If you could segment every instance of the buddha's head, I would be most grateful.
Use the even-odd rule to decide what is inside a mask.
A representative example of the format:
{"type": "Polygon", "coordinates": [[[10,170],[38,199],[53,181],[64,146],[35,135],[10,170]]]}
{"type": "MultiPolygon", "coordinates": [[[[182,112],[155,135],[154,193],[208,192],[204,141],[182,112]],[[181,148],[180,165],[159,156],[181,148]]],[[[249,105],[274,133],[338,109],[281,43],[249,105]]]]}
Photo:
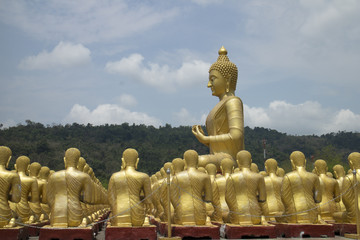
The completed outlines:
{"type": "Polygon", "coordinates": [[[283,168],[279,167],[278,168],[276,172],[276,175],[279,177],[284,177],[285,175],[285,170],[283,168]]]}
{"type": "Polygon", "coordinates": [[[77,168],[78,162],[81,154],[79,150],[76,148],[70,148],[66,150],[64,160],[65,165],[65,169],[69,168],[70,167],[77,168]]]}
{"type": "Polygon", "coordinates": [[[305,155],[300,151],[293,151],[290,156],[290,160],[292,165],[292,169],[294,170],[299,167],[305,167],[306,163],[305,155]]]}
{"type": "Polygon", "coordinates": [[[207,172],[210,176],[216,176],[217,170],[217,168],[215,164],[211,163],[210,163],[206,165],[205,168],[207,172]]]}
{"type": "Polygon", "coordinates": [[[220,167],[221,171],[223,175],[227,174],[231,174],[233,172],[234,168],[234,163],[232,159],[229,158],[225,158],[221,160],[220,167]]]}
{"type": "Polygon", "coordinates": [[[236,158],[237,163],[240,170],[242,170],[244,168],[248,168],[250,169],[252,161],[252,157],[250,153],[251,152],[245,151],[247,150],[243,150],[239,152],[238,151],[236,158]]]}
{"type": "Polygon", "coordinates": [[[185,164],[184,160],[180,158],[175,158],[174,160],[173,158],[172,165],[173,168],[175,173],[176,173],[180,172],[184,170],[185,164]]]}
{"type": "Polygon", "coordinates": [[[22,172],[26,174],[28,174],[29,164],[30,166],[30,161],[29,157],[25,156],[21,156],[16,159],[15,169],[16,167],[17,172],[22,172]]]}
{"type": "Polygon", "coordinates": [[[350,154],[349,154],[348,158],[349,164],[351,167],[351,169],[360,169],[360,153],[358,152],[354,152],[350,154]]]}
{"type": "Polygon", "coordinates": [[[191,168],[198,168],[198,153],[194,150],[188,150],[184,153],[185,167],[186,169],[191,168]]]}
{"type": "Polygon", "coordinates": [[[276,160],[272,158],[265,160],[265,165],[266,173],[270,174],[271,173],[276,174],[276,172],[278,168],[278,164],[276,160]]]}
{"type": "Polygon", "coordinates": [[[123,152],[122,162],[124,165],[124,169],[129,166],[130,167],[134,167],[136,170],[139,161],[138,154],[138,153],[135,149],[129,148],[123,152]]]}
{"type": "Polygon", "coordinates": [[[77,168],[79,171],[83,171],[83,169],[86,163],[86,160],[82,157],[80,157],[79,160],[77,167],[77,168]]]}
{"type": "Polygon", "coordinates": [[[47,180],[49,176],[50,172],[50,169],[46,166],[42,166],[44,167],[41,167],[39,174],[39,176],[42,180],[43,179],[47,180]]]}
{"type": "Polygon", "coordinates": [[[227,55],[227,51],[223,46],[219,51],[219,56],[216,62],[212,64],[209,70],[209,80],[208,85],[212,90],[212,94],[215,96],[219,96],[222,94],[229,93],[234,94],[236,87],[238,74],[238,70],[235,64],[230,61],[227,55]]]}
{"type": "Polygon", "coordinates": [[[251,163],[251,164],[250,168],[252,172],[259,173],[259,169],[257,164],[255,163],[251,163]]]}
{"type": "Polygon", "coordinates": [[[41,164],[37,162],[32,162],[34,163],[31,163],[29,168],[30,174],[30,176],[35,177],[37,177],[39,174],[41,168],[41,164]]]}
{"type": "Polygon", "coordinates": [[[10,148],[5,146],[0,146],[0,165],[2,165],[6,167],[7,168],[9,163],[12,156],[12,152],[10,148]]]}
{"type": "Polygon", "coordinates": [[[339,164],[338,164],[334,166],[333,169],[334,174],[336,179],[338,179],[345,176],[345,171],[343,166],[339,164]]]}
{"type": "Polygon", "coordinates": [[[316,171],[317,175],[323,174],[327,174],[326,173],[328,169],[326,161],[322,160],[323,159],[320,159],[316,160],[314,164],[315,168],[315,173],[316,171]]]}

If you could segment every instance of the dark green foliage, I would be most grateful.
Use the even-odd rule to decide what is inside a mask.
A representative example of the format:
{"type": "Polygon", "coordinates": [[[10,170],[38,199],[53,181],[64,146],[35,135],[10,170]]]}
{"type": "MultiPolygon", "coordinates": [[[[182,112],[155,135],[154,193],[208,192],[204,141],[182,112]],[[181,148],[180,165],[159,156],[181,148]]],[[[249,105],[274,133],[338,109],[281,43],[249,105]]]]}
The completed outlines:
{"type": "MultiPolygon", "coordinates": [[[[200,154],[208,154],[208,148],[203,145],[192,135],[190,126],[172,127],[168,124],[157,129],[152,126],[140,125],[130,125],[126,123],[119,125],[106,125],[98,126],[74,124],[46,126],[27,120],[25,125],[20,125],[6,129],[0,129],[0,145],[5,145],[11,148],[13,152],[13,158],[9,165],[12,169],[16,158],[22,155],[28,155],[32,161],[36,161],[54,170],[60,170],[64,168],[63,156],[66,149],[72,147],[79,148],[82,154],[94,171],[99,180],[106,186],[111,174],[120,170],[122,152],[127,148],[135,148],[139,153],[140,161],[138,169],[149,174],[153,174],[161,168],[165,162],[170,161],[177,157],[182,157],[184,152],[189,149],[194,149],[200,154]]],[[[289,156],[292,151],[297,150],[303,151],[308,160],[308,170],[312,169],[314,160],[321,158],[328,161],[330,171],[332,166],[339,163],[347,167],[347,156],[350,152],[359,151],[360,141],[360,134],[348,132],[333,133],[320,136],[292,136],[272,130],[258,127],[253,128],[245,127],[245,148],[252,153],[253,161],[258,164],[260,170],[264,170],[263,139],[266,139],[266,158],[275,158],[286,171],[291,170],[289,156]]]]}

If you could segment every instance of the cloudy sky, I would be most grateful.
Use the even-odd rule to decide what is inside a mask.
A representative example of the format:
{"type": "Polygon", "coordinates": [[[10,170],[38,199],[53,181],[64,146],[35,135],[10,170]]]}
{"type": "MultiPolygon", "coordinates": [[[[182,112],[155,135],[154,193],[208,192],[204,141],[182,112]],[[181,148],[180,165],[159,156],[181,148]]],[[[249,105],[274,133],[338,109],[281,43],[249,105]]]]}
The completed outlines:
{"type": "Polygon", "coordinates": [[[266,127],[290,134],[319,134],[341,131],[360,131],[360,106],[359,101],[360,81],[360,0],[303,0],[295,1],[219,0],[135,1],[61,0],[32,1],[24,0],[0,0],[0,122],[5,128],[29,120],[45,124],[90,123],[94,125],[132,123],[159,126],[168,123],[173,126],[203,124],[208,113],[218,101],[207,87],[209,65],[217,59],[219,48],[224,45],[231,61],[238,65],[239,73],[236,95],[242,99],[245,107],[245,125],[252,127],[266,127]]]}

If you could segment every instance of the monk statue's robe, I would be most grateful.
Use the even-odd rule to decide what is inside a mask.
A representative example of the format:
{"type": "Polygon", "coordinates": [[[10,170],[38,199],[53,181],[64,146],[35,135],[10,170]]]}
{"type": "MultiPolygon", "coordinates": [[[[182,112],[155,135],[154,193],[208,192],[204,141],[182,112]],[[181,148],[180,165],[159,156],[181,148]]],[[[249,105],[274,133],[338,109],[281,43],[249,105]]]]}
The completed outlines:
{"type": "Polygon", "coordinates": [[[51,226],[56,227],[77,227],[83,223],[83,220],[86,216],[81,206],[80,202],[81,200],[87,203],[92,203],[92,183],[88,174],[79,171],[72,167],[54,173],[49,177],[47,188],[47,199],[51,210],[50,221],[51,226]]]}
{"type": "Polygon", "coordinates": [[[230,210],[229,217],[229,222],[233,224],[252,225],[261,224],[261,219],[262,211],[259,202],[264,202],[266,199],[266,192],[265,187],[264,178],[261,174],[252,172],[249,168],[244,168],[240,171],[230,175],[226,182],[226,201],[228,205],[230,210]]]}

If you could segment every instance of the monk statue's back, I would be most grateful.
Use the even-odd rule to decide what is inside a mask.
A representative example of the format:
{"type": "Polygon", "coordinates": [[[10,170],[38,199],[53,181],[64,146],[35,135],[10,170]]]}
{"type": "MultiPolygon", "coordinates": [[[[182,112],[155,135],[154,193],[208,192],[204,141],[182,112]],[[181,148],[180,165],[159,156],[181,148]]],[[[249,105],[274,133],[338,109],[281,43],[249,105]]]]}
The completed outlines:
{"type": "Polygon", "coordinates": [[[111,226],[125,227],[138,226],[143,226],[145,219],[145,209],[144,202],[148,204],[153,203],[150,197],[151,193],[150,177],[144,173],[136,171],[137,165],[139,160],[137,151],[134,149],[126,149],[123,153],[122,161],[123,163],[123,170],[113,174],[109,181],[108,194],[108,198],[112,213],[111,218],[111,226]],[[144,201],[143,203],[140,198],[142,190],[144,194],[144,201]]]}
{"type": "Polygon", "coordinates": [[[93,203],[92,194],[92,187],[91,180],[88,174],[78,171],[77,167],[80,156],[80,151],[75,148],[70,148],[65,153],[64,161],[65,163],[65,170],[63,170],[56,172],[49,177],[47,188],[47,199],[51,210],[50,219],[50,223],[52,227],[71,227],[86,226],[86,221],[84,213],[80,203],[81,200],[87,203],[93,203]]]}
{"type": "Polygon", "coordinates": [[[206,211],[205,202],[209,202],[212,201],[212,189],[210,179],[208,175],[197,170],[198,164],[198,155],[196,151],[192,150],[189,150],[184,153],[184,157],[186,165],[186,170],[176,174],[171,181],[171,202],[174,207],[175,214],[174,219],[174,223],[182,225],[205,225],[207,216],[206,211]]]}
{"type": "Polygon", "coordinates": [[[237,155],[237,160],[240,171],[232,174],[226,181],[226,201],[230,209],[229,222],[233,224],[237,224],[252,225],[261,224],[261,219],[262,211],[260,206],[260,202],[264,202],[266,199],[266,194],[264,178],[261,174],[253,172],[250,169],[252,160],[251,155],[248,151],[242,150],[237,155]]]}
{"type": "Polygon", "coordinates": [[[318,222],[318,211],[316,204],[321,202],[322,197],[319,178],[316,174],[306,171],[305,167],[306,165],[306,160],[304,154],[299,151],[295,151],[290,156],[290,160],[292,165],[293,171],[284,176],[281,192],[282,200],[285,207],[285,212],[282,221],[289,223],[308,223],[313,224],[318,222]]]}
{"type": "Polygon", "coordinates": [[[9,203],[10,202],[14,205],[20,201],[21,195],[20,178],[18,174],[10,171],[6,170],[12,156],[12,153],[9,147],[4,146],[0,146],[0,228],[7,227],[15,227],[15,217],[12,213],[9,203]]]}
{"type": "Polygon", "coordinates": [[[210,67],[209,76],[208,87],[211,88],[212,95],[219,98],[219,102],[210,112],[206,120],[206,128],[208,135],[207,137],[200,125],[195,125],[192,127],[192,131],[195,136],[200,142],[209,147],[210,151],[210,155],[203,155],[199,156],[199,167],[204,167],[209,163],[215,164],[220,172],[220,163],[223,158],[231,158],[234,162],[234,167],[237,152],[244,149],[244,127],[243,104],[240,98],[235,96],[238,71],[236,65],[229,60],[226,49],[223,46],[219,51],[219,56],[216,62],[210,67]]]}

